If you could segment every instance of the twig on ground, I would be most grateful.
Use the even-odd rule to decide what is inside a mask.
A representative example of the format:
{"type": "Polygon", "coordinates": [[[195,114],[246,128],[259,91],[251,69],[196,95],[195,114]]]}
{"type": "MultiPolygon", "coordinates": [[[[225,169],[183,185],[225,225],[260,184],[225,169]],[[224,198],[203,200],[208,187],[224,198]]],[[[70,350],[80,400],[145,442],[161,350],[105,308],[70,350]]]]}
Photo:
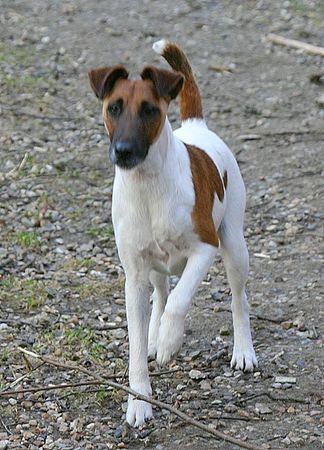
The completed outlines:
{"type": "Polygon", "coordinates": [[[135,399],[145,401],[157,407],[168,411],[182,419],[186,423],[203,430],[219,439],[229,442],[242,448],[253,450],[261,450],[263,447],[245,442],[242,441],[212,428],[197,421],[170,405],[157,400],[138,393],[131,389],[118,383],[106,379],[80,366],[55,360],[51,358],[42,356],[18,346],[18,348],[21,352],[41,360],[48,364],[56,367],[79,371],[86,374],[101,383],[119,390],[122,390],[127,393],[133,395],[135,399]]]}
{"type": "Polygon", "coordinates": [[[108,325],[110,324],[100,326],[96,326],[92,327],[94,329],[98,331],[114,330],[123,329],[127,329],[127,324],[123,323],[124,324],[114,325],[108,325]]]}
{"type": "Polygon", "coordinates": [[[14,396],[20,394],[31,393],[35,393],[44,391],[57,390],[77,387],[95,385],[103,385],[107,384],[105,382],[95,381],[85,381],[87,382],[71,383],[66,383],[54,385],[50,385],[37,387],[33,387],[22,389],[4,391],[0,391],[0,397],[5,396],[14,396]]]}
{"type": "MultiPolygon", "coordinates": [[[[266,321],[274,323],[279,323],[279,324],[288,319],[284,318],[286,317],[276,318],[271,318],[251,312],[250,313],[251,319],[254,319],[266,321]]],[[[231,313],[231,310],[228,308],[223,307],[219,306],[221,307],[217,307],[217,311],[222,312],[227,312],[231,313]]]]}
{"type": "Polygon", "coordinates": [[[324,57],[324,48],[318,46],[312,45],[302,41],[286,38],[282,36],[270,33],[267,37],[268,40],[273,43],[276,44],[282,45],[299,49],[306,51],[306,52],[322,56],[324,57]]]}
{"type": "Polygon", "coordinates": [[[10,178],[13,174],[18,173],[24,168],[28,159],[29,154],[30,153],[26,152],[21,162],[7,173],[5,176],[6,178],[10,178]]]}
{"type": "Polygon", "coordinates": [[[238,404],[244,403],[250,400],[263,396],[265,396],[274,401],[290,402],[295,403],[309,404],[311,402],[307,400],[290,397],[285,397],[275,396],[269,392],[262,392],[260,393],[254,394],[248,397],[243,398],[235,400],[235,404],[240,403],[238,404]]]}
{"type": "Polygon", "coordinates": [[[8,385],[3,388],[0,392],[2,392],[8,389],[12,389],[14,387],[22,381],[27,378],[30,377],[31,374],[39,368],[43,366],[45,364],[43,361],[42,363],[33,368],[27,373],[18,378],[14,381],[8,385]]]}
{"type": "Polygon", "coordinates": [[[10,435],[12,435],[12,433],[8,427],[3,420],[0,414],[0,422],[4,430],[10,435]]]}

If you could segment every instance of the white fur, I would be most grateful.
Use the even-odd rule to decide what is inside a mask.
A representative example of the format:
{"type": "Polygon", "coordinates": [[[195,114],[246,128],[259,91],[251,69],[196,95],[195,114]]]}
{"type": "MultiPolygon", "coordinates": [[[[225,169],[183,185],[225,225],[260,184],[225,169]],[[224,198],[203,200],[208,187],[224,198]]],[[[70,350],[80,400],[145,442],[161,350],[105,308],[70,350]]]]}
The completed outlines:
{"type": "Polygon", "coordinates": [[[155,52],[160,55],[162,55],[166,46],[168,43],[168,41],[164,39],[161,40],[157,41],[153,44],[153,46],[152,47],[155,52]]]}
{"type": "MultiPolygon", "coordinates": [[[[194,233],[191,215],[195,200],[189,156],[183,142],[195,145],[206,151],[218,168],[222,175],[226,169],[228,176],[228,185],[223,203],[215,196],[213,214],[221,245],[220,250],[224,260],[233,297],[234,350],[231,364],[233,368],[251,370],[257,365],[252,342],[249,321],[249,309],[244,290],[248,271],[248,254],[243,235],[243,219],[245,204],[245,188],[235,158],[222,140],[209,130],[203,120],[197,119],[184,121],[180,129],[173,132],[167,117],[161,135],[151,148],[144,162],[131,170],[122,170],[116,167],[112,211],[113,221],[119,254],[126,276],[126,303],[130,348],[129,378],[131,389],[146,395],[151,395],[151,389],[146,357],[156,355],[159,364],[166,364],[182,345],[185,318],[195,292],[214,260],[216,248],[200,241],[198,236],[194,233]],[[171,273],[182,276],[173,291],[169,293],[168,277],[171,273]],[[151,319],[149,324],[149,288],[150,280],[154,287],[151,319]]],[[[131,425],[139,426],[153,415],[151,406],[130,396],[126,418],[131,425]]]]}

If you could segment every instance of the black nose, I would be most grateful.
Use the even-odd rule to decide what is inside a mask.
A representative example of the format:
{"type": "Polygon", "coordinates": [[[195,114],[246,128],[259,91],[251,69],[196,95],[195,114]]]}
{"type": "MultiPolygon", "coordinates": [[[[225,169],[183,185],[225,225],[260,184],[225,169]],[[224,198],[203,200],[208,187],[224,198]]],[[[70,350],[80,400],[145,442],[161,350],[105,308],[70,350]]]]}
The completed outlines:
{"type": "Polygon", "coordinates": [[[131,156],[132,152],[132,144],[128,142],[122,141],[117,141],[115,144],[114,148],[116,156],[116,157],[120,157],[124,159],[125,159],[130,156],[131,156]]]}

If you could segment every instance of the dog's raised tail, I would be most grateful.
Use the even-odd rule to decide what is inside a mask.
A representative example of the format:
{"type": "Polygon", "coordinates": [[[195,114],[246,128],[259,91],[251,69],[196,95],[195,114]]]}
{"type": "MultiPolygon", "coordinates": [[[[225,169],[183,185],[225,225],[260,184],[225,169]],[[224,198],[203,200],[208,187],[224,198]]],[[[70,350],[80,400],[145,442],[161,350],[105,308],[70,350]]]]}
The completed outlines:
{"type": "Polygon", "coordinates": [[[180,107],[180,113],[182,121],[189,119],[203,119],[203,111],[200,93],[189,62],[186,56],[180,47],[174,43],[166,40],[161,40],[153,43],[153,50],[162,56],[169,63],[173,70],[180,72],[184,76],[185,80],[179,95],[180,107]]]}

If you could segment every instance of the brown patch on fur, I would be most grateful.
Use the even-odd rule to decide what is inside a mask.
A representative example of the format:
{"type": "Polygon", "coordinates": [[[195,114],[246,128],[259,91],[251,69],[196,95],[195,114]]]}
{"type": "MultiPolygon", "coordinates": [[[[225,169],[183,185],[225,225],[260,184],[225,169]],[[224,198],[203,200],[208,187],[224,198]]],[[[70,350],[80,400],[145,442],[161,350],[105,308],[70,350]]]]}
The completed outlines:
{"type": "MultiPolygon", "coordinates": [[[[195,232],[199,235],[201,241],[217,247],[219,246],[219,241],[213,220],[212,213],[214,202],[215,192],[222,203],[224,196],[224,186],[221,177],[217,168],[207,153],[196,147],[186,144],[190,159],[192,175],[195,193],[195,204],[192,213],[192,218],[195,232]]],[[[225,171],[224,179],[228,177],[225,171]]]]}
{"type": "Polygon", "coordinates": [[[156,92],[159,97],[164,97],[168,101],[169,101],[177,97],[182,88],[184,82],[184,78],[182,74],[167,70],[159,69],[152,66],[148,66],[144,68],[141,74],[142,80],[151,80],[156,90],[156,92]]]}
{"type": "Polygon", "coordinates": [[[116,140],[131,141],[135,139],[144,141],[150,145],[157,139],[162,129],[164,123],[167,107],[167,102],[157,96],[150,80],[118,80],[111,94],[104,99],[103,106],[103,115],[105,126],[109,134],[111,141],[115,136],[116,140]],[[144,117],[140,112],[144,102],[157,108],[160,111],[153,117],[144,117]],[[118,117],[112,117],[109,113],[108,106],[120,101],[122,105],[122,114],[118,117]]]}
{"type": "Polygon", "coordinates": [[[182,50],[174,43],[168,43],[163,51],[162,55],[167,61],[173,69],[183,74],[185,79],[179,98],[180,104],[180,111],[181,119],[184,120],[191,118],[203,118],[203,111],[200,93],[189,62],[182,50]]]}
{"type": "Polygon", "coordinates": [[[95,69],[90,70],[88,73],[90,84],[96,96],[101,100],[112,91],[114,85],[118,79],[128,79],[128,72],[123,65],[117,65],[112,67],[103,67],[95,69]]]}

